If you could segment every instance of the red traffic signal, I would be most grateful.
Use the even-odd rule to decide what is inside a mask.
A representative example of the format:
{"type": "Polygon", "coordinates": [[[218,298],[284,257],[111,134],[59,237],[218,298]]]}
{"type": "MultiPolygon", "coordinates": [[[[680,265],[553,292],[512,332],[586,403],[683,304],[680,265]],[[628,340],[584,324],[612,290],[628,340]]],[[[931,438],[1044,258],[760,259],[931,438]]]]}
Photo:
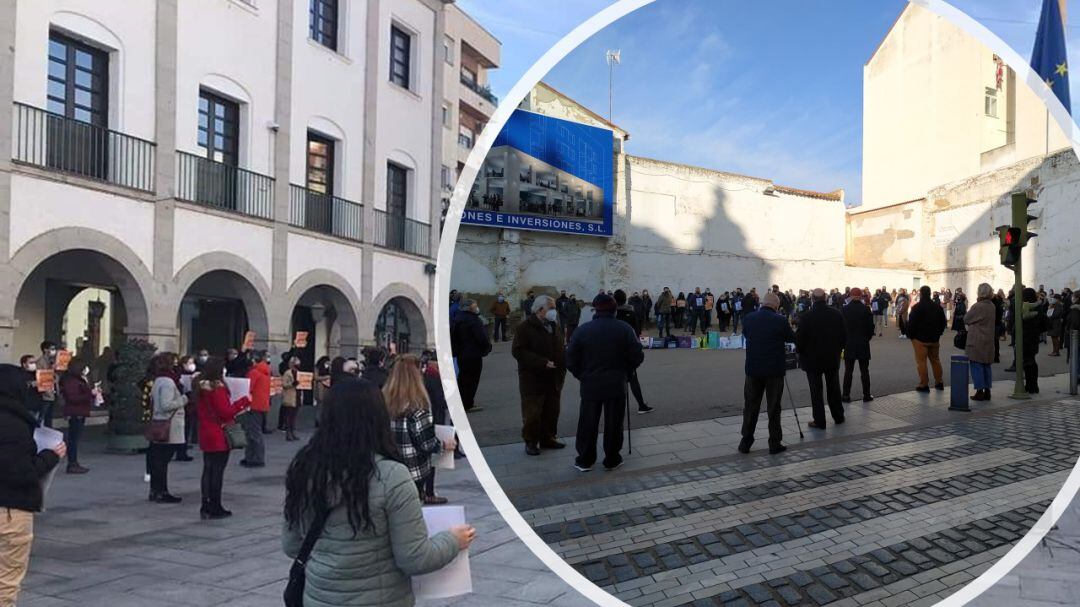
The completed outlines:
{"type": "Polygon", "coordinates": [[[1020,245],[1022,234],[1022,228],[1010,227],[1005,231],[1003,244],[1006,246],[1020,245]]]}

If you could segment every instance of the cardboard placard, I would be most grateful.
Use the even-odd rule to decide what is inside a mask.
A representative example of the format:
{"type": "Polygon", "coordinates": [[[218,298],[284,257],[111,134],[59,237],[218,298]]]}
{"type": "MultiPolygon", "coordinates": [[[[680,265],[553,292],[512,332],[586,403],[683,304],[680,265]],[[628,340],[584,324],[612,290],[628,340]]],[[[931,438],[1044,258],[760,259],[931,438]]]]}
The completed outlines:
{"type": "Polygon", "coordinates": [[[309,391],[313,389],[314,374],[311,372],[304,372],[300,371],[296,373],[297,390],[304,390],[309,391]]]}
{"type": "MultiPolygon", "coordinates": [[[[411,580],[415,596],[420,599],[443,599],[470,593],[473,589],[472,585],[468,550],[461,552],[444,568],[429,574],[413,576],[411,580]]],[[[463,506],[424,507],[422,511],[429,536],[447,530],[454,525],[464,524],[466,520],[463,506]]]]}
{"type": "Polygon", "coordinates": [[[246,397],[250,398],[250,380],[246,378],[240,378],[226,377],[224,380],[230,394],[230,402],[234,403],[242,398],[246,397]]]}
{"type": "Polygon", "coordinates": [[[35,379],[39,393],[50,393],[55,392],[55,372],[50,369],[40,369],[36,371],[35,379]]]}
{"type": "Polygon", "coordinates": [[[72,353],[68,350],[59,350],[57,353],[54,369],[57,371],[66,371],[69,367],[72,357],[72,353]]]}
{"type": "MultiPolygon", "coordinates": [[[[435,468],[446,469],[455,469],[454,451],[444,449],[432,457],[432,464],[435,468]]],[[[454,438],[456,432],[453,426],[435,424],[434,428],[435,433],[440,442],[445,442],[454,438]]]]}
{"type": "Polygon", "coordinates": [[[303,349],[307,347],[308,342],[309,332],[305,331],[296,331],[293,344],[295,348],[299,349],[303,349]]]}
{"type": "Polygon", "coordinates": [[[241,349],[242,352],[246,352],[254,349],[254,345],[256,337],[256,333],[253,331],[247,331],[245,334],[241,349]]]}
{"type": "Polygon", "coordinates": [[[281,376],[272,376],[270,383],[270,395],[272,396],[279,395],[283,393],[283,382],[281,376]]]}

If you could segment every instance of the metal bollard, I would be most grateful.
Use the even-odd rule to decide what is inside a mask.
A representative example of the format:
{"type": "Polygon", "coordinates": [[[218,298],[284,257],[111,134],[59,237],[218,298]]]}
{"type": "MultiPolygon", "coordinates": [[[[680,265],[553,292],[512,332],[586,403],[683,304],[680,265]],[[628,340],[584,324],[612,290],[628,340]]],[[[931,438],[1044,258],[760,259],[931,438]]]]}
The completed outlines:
{"type": "Polygon", "coordinates": [[[955,355],[951,357],[951,394],[949,410],[956,411],[970,412],[969,401],[969,357],[961,355],[955,355]]]}
{"type": "Polygon", "coordinates": [[[1070,378],[1069,389],[1069,395],[1078,395],[1078,380],[1080,380],[1080,330],[1070,330],[1069,340],[1070,338],[1069,357],[1069,374],[1070,378]]]}

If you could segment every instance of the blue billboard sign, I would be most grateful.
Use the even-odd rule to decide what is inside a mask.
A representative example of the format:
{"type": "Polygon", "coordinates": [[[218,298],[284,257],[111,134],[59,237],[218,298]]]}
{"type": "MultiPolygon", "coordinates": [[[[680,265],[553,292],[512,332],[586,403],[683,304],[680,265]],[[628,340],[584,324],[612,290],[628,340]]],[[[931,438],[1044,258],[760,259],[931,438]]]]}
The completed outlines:
{"type": "Polygon", "coordinates": [[[520,110],[514,112],[497,137],[470,192],[461,223],[493,227],[600,236],[612,236],[614,133],[610,130],[520,110]]]}

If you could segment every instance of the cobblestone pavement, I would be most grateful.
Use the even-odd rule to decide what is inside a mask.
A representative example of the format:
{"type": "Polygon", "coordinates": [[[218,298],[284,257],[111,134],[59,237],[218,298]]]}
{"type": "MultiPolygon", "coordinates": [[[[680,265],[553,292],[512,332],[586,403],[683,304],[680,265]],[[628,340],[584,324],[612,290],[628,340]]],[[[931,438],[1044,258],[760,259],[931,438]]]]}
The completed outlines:
{"type": "MultiPolygon", "coordinates": [[[[972,403],[972,413],[949,412],[946,394],[902,393],[848,406],[847,422],[823,432],[807,430],[805,440],[798,439],[791,410],[785,407],[784,426],[790,450],[774,457],[764,451],[765,420],[760,421],[758,449],[747,456],[735,453],[740,419],[727,418],[635,430],[633,452],[619,471],[579,473],[572,468],[572,448],[529,458],[518,445],[488,447],[483,452],[511,498],[544,541],[589,579],[631,605],[663,607],[682,605],[920,605],[938,602],[990,567],[1022,537],[1047,508],[1080,455],[1080,401],[1067,397],[1065,377],[1044,379],[1041,399],[1023,402],[1006,399],[1012,384],[995,383],[993,403],[972,403]]],[[[803,424],[811,418],[808,407],[798,410],[803,424]]]]}
{"type": "MultiPolygon", "coordinates": [[[[284,497],[284,472],[299,443],[285,443],[283,434],[268,436],[268,467],[252,471],[239,466],[235,452],[225,477],[224,503],[235,515],[223,521],[198,520],[200,457],[195,449],[195,462],[170,464],[170,489],[185,499],[181,505],[159,505],[146,502],[148,487],[143,481],[144,457],[105,454],[100,428],[93,428],[79,458],[92,470],[82,477],[59,473],[47,498],[47,511],[37,517],[31,563],[18,607],[140,607],[186,605],[235,607],[279,605],[291,561],[280,552],[281,508],[284,497]]],[[[478,538],[469,552],[475,593],[446,601],[419,602],[420,607],[454,606],[531,607],[542,605],[581,607],[593,605],[546,568],[521,542],[490,503],[465,460],[458,460],[459,469],[438,472],[437,489],[453,503],[465,505],[467,518],[478,528],[478,538]]]]}

